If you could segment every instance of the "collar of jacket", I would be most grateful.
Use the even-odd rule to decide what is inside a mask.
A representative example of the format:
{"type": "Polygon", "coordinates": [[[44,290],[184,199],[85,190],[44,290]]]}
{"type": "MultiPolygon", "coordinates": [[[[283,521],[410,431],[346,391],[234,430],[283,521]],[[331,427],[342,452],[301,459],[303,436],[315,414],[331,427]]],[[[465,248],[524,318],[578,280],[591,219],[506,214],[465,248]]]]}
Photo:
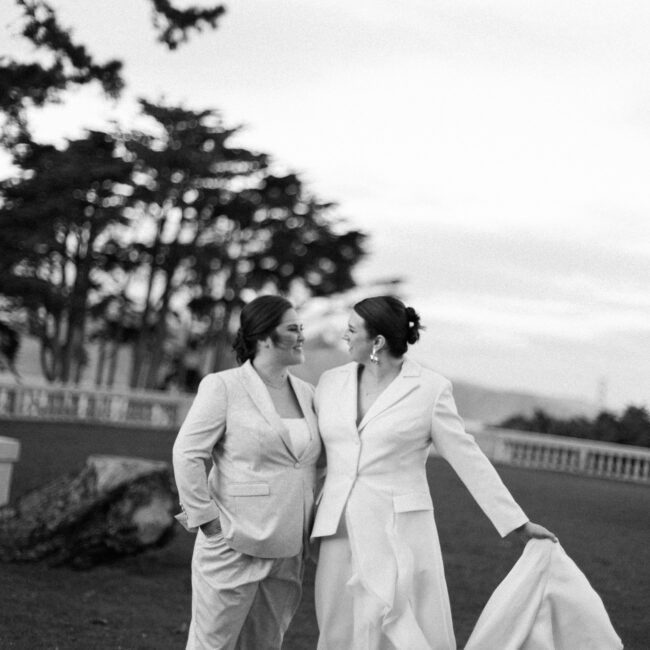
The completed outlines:
{"type": "MultiPolygon", "coordinates": [[[[374,419],[382,413],[396,404],[418,387],[423,367],[405,355],[402,367],[397,376],[376,399],[357,426],[359,433],[374,419]]],[[[340,369],[347,375],[342,383],[342,400],[348,401],[349,410],[342,405],[343,409],[352,413],[354,422],[356,422],[357,410],[358,380],[358,363],[353,362],[340,369]]]]}
{"type": "Polygon", "coordinates": [[[254,368],[249,359],[239,369],[242,382],[246,390],[257,408],[273,429],[280,437],[285,447],[294,459],[298,460],[307,453],[317,434],[317,427],[315,415],[313,409],[313,401],[311,392],[307,384],[288,373],[289,381],[297,399],[308,426],[310,434],[310,443],[300,457],[296,457],[291,444],[290,435],[275,407],[265,384],[254,368]]]}

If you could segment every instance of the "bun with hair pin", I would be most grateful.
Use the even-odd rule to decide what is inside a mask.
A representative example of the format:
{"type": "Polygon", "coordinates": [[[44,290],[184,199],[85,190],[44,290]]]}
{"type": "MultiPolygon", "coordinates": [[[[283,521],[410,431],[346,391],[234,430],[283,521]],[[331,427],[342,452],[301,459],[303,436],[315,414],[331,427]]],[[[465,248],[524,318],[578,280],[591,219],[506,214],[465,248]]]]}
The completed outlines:
{"type": "Polygon", "coordinates": [[[407,340],[409,344],[413,344],[419,340],[420,336],[420,330],[424,328],[420,325],[420,318],[416,311],[410,306],[405,309],[406,316],[408,320],[408,327],[407,340]]]}

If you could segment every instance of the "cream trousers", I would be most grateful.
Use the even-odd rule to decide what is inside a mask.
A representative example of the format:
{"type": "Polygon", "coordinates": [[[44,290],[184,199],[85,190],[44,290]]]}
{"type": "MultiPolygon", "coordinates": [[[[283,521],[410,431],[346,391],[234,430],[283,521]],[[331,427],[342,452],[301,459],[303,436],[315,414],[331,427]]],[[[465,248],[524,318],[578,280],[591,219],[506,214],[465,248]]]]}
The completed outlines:
{"type": "Polygon", "coordinates": [[[303,567],[302,554],[288,558],[268,559],[249,556],[231,549],[220,534],[207,537],[199,529],[195,544],[192,561],[192,616],[186,650],[280,650],[283,637],[300,602],[303,567]]]}

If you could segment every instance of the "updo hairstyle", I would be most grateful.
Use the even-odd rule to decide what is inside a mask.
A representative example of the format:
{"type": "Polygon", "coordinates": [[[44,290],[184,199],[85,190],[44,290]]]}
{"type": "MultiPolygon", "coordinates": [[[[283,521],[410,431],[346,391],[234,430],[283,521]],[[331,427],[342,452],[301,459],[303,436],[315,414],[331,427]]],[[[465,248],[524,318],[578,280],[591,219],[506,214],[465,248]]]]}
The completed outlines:
{"type": "Polygon", "coordinates": [[[257,351],[257,342],[270,337],[272,341],[277,342],[277,334],[275,330],[280,323],[285,312],[294,307],[286,298],[273,295],[265,295],[256,298],[244,306],[240,315],[240,327],[237,331],[233,346],[238,361],[241,365],[248,360],[254,359],[257,351]]]}
{"type": "Polygon", "coordinates": [[[379,296],[365,299],[355,304],[353,308],[358,315],[364,320],[367,333],[370,339],[380,335],[385,338],[388,351],[393,357],[399,357],[406,353],[408,344],[412,344],[420,339],[420,330],[424,328],[420,324],[420,317],[412,307],[408,307],[398,298],[391,296],[379,296]]]}

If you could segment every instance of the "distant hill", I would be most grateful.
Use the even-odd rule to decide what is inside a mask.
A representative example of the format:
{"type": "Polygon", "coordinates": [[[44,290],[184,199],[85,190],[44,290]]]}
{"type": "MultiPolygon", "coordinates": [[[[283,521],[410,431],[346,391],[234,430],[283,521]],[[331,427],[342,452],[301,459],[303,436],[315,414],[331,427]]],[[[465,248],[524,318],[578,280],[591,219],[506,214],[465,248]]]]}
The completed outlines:
{"type": "Polygon", "coordinates": [[[540,409],[557,418],[567,418],[580,416],[591,417],[595,416],[598,411],[596,405],[582,400],[552,397],[522,392],[490,389],[482,386],[461,381],[454,381],[454,395],[460,413],[465,420],[478,420],[487,424],[497,424],[514,415],[520,415],[531,416],[536,409],[540,409]]]}
{"type": "MultiPolygon", "coordinates": [[[[539,407],[555,417],[594,416],[598,410],[594,404],[584,401],[551,397],[512,390],[497,390],[460,380],[454,380],[454,394],[460,414],[465,420],[478,421],[488,424],[496,424],[513,415],[522,415],[529,416],[539,407]]],[[[324,345],[321,341],[309,341],[306,346],[307,356],[307,363],[294,371],[296,375],[315,384],[324,370],[349,362],[349,358],[345,351],[339,348],[324,345]]],[[[43,383],[40,374],[37,343],[33,340],[23,339],[18,361],[18,367],[26,383],[38,382],[43,383]]],[[[125,362],[120,369],[116,388],[126,388],[126,355],[124,355],[125,362]]],[[[90,367],[85,375],[87,385],[91,385],[93,373],[90,367]]],[[[11,376],[5,372],[0,378],[11,381],[11,376]]],[[[94,359],[94,351],[90,345],[90,358],[94,359]]]]}

